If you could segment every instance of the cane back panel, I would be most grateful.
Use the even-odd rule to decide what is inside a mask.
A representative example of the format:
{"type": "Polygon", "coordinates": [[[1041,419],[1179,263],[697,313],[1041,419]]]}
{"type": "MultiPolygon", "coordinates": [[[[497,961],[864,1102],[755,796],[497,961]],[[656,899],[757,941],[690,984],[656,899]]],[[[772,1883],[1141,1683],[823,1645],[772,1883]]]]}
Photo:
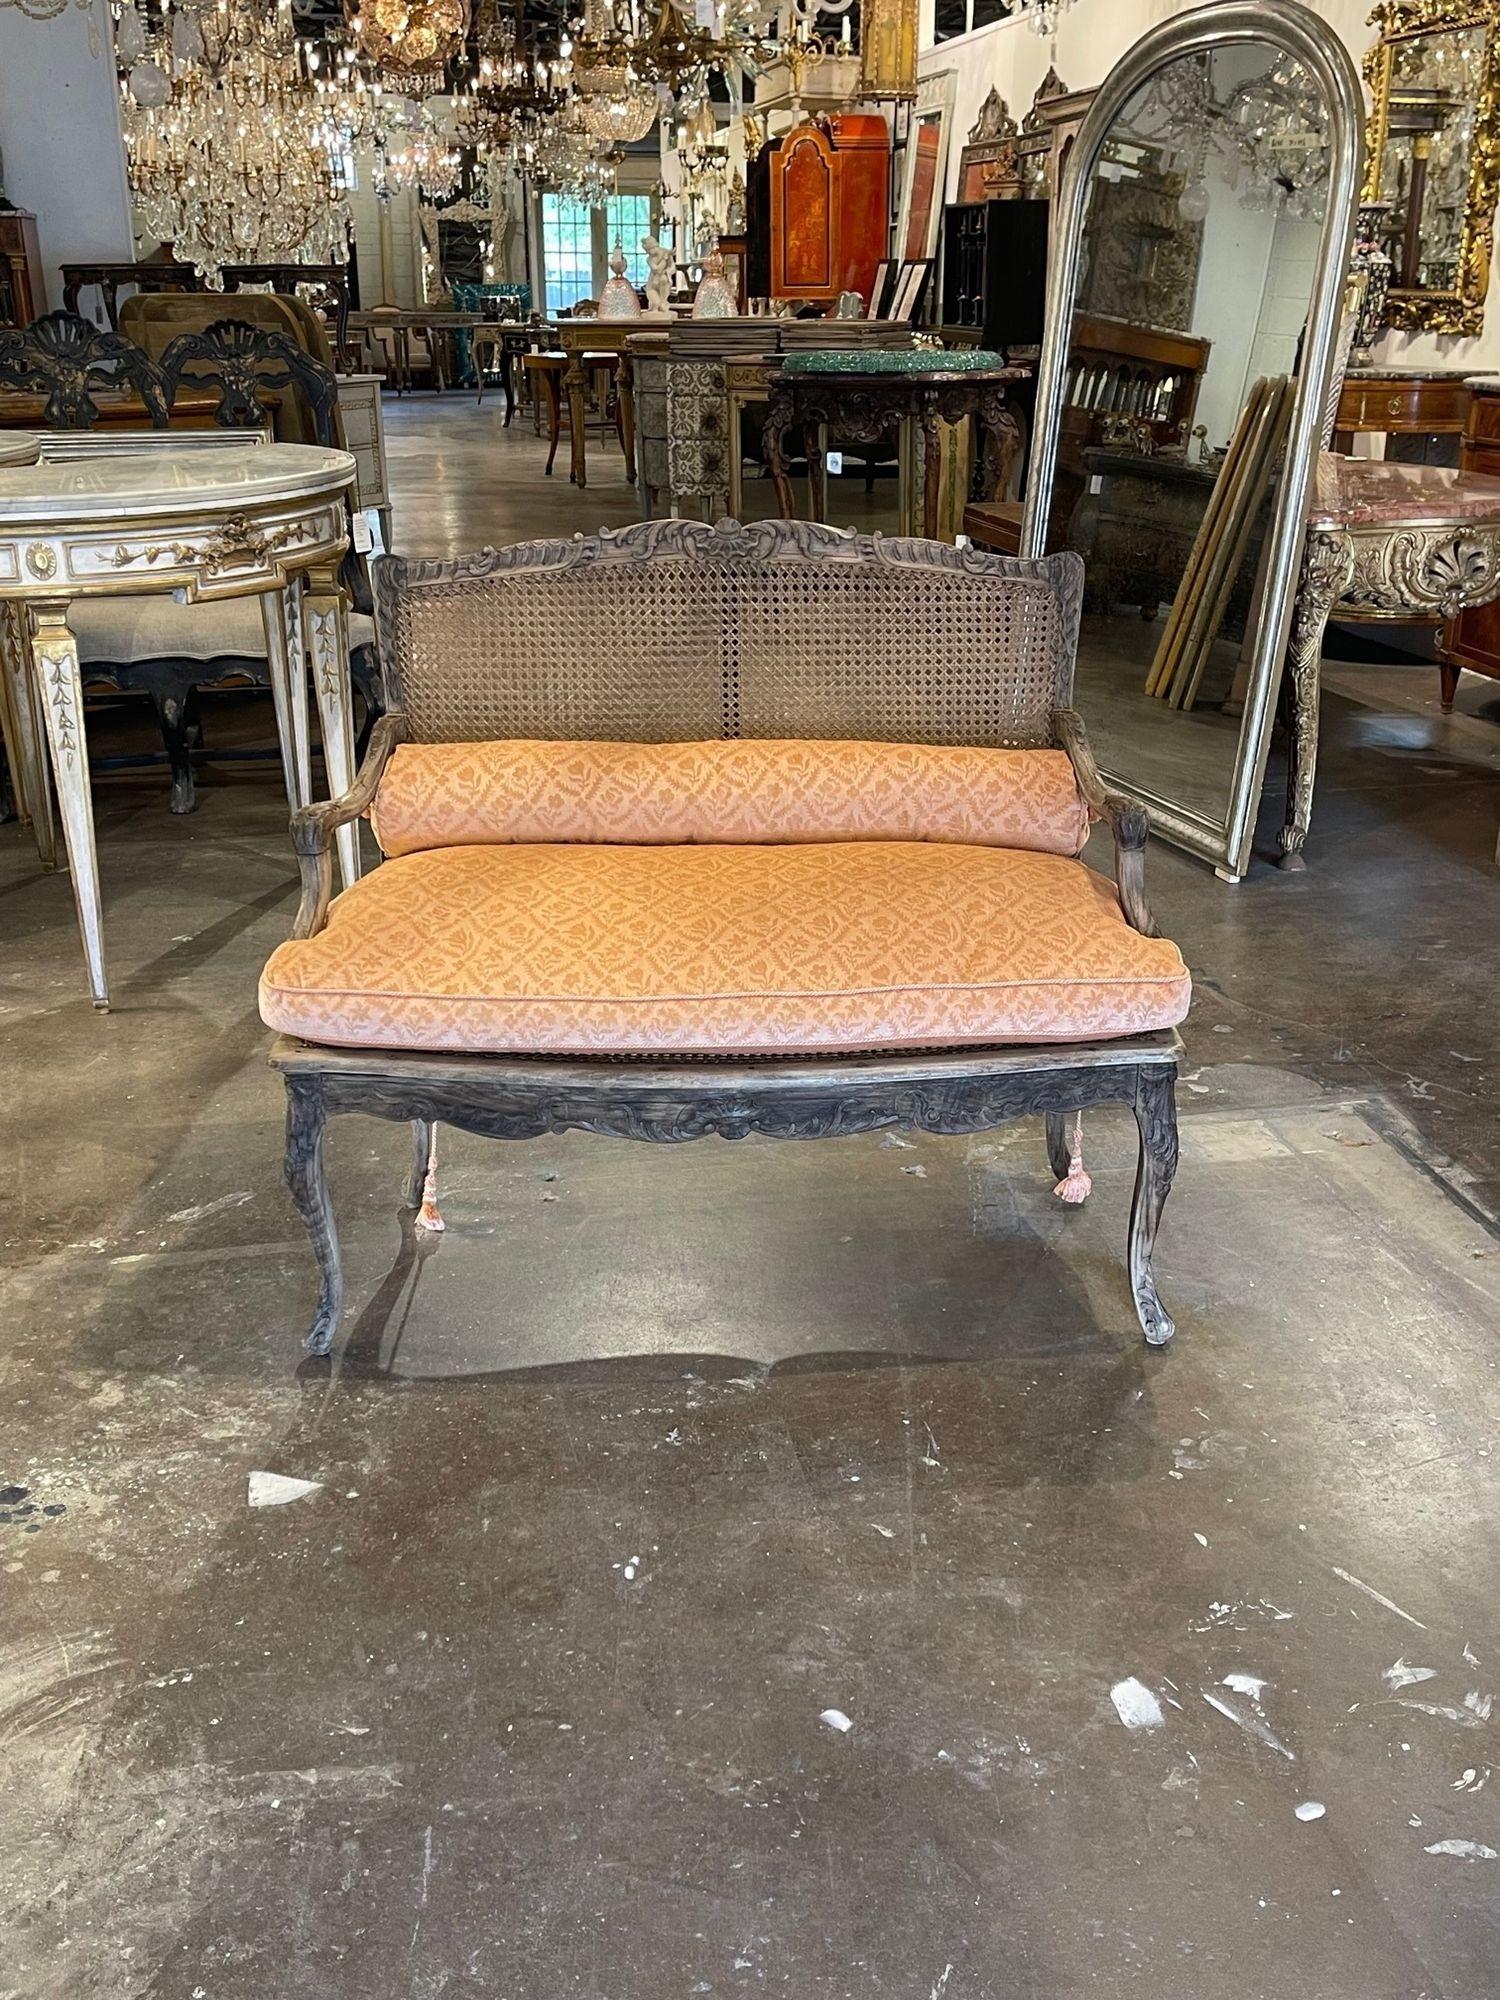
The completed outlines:
{"type": "Polygon", "coordinates": [[[744,737],[835,738],[1035,748],[1052,742],[1053,711],[1070,700],[1083,568],[1071,553],[1034,561],[980,555],[942,544],[856,535],[804,523],[769,521],[746,525],[662,521],[568,542],[528,543],[447,562],[385,560],[377,579],[380,644],[390,703],[405,712],[415,742],[475,741],[511,738],[683,741],[744,737]]]}

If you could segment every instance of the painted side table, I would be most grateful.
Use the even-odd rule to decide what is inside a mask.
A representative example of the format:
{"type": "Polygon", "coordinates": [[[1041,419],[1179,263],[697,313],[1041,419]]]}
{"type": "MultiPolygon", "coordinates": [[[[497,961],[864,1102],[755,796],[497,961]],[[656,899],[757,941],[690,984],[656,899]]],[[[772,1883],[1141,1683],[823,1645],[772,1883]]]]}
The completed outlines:
{"type": "Polygon", "coordinates": [[[1310,820],[1317,759],[1322,644],[1329,616],[1346,613],[1362,621],[1444,621],[1500,598],[1500,478],[1450,469],[1325,455],[1320,458],[1300,575],[1287,664],[1290,686],[1291,718],[1286,822],[1280,837],[1282,868],[1300,871],[1310,820]]]}
{"type": "Polygon", "coordinates": [[[1020,441],[1019,425],[1008,403],[1012,385],[1028,377],[1029,369],[1001,364],[998,356],[915,350],[868,354],[815,353],[791,358],[770,381],[770,408],[762,438],[782,517],[795,518],[796,510],[785,447],[788,431],[800,428],[804,434],[813,520],[826,518],[827,496],[824,436],[828,430],[856,442],[871,443],[907,425],[924,439],[921,534],[933,540],[939,533],[941,454],[939,426],[972,417],[987,447],[986,492],[1003,491],[1020,441]]]}
{"type": "MultiPolygon", "coordinates": [[[[346,494],[357,472],[350,454],[311,446],[256,443],[134,453],[112,451],[0,468],[0,609],[23,612],[21,696],[40,717],[58,797],[92,1000],[101,1011],[108,1006],[97,861],[78,648],[68,620],[71,604],[88,596],[169,593],[183,602],[259,595],[288,794],[295,805],[311,802],[311,762],[306,663],[310,655],[330,790],[336,796],[353,782],[353,740],[346,601],[338,571],[348,540],[346,494]]],[[[358,846],[352,838],[338,850],[345,886],[358,878],[358,846]]],[[[38,818],[39,849],[50,843],[50,808],[45,833],[38,818]]]]}

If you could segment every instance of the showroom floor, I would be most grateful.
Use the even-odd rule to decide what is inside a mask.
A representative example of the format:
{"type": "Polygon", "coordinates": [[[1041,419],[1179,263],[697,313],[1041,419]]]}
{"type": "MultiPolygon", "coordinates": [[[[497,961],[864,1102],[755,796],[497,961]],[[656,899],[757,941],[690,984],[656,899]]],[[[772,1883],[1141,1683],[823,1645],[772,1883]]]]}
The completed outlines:
{"type": "MultiPolygon", "coordinates": [[[[280,1181],[281,1106],[255,1010],[255,976],[296,905],[274,765],[208,762],[195,816],[172,820],[160,770],[102,779],[97,806],[115,1011],[89,1010],[65,879],[41,877],[26,833],[0,826],[0,1092],[12,1172],[0,1385],[0,1733],[8,1812],[0,1863],[0,1997],[16,2000],[248,2000],[377,1995],[626,2000],[763,1991],[918,2000],[1480,2000],[1500,1987],[1500,1870],[1497,1309],[1500,706],[1478,682],[1446,723],[1409,677],[1392,704],[1346,667],[1331,702],[1309,874],[1290,879],[1261,862],[1237,890],[1164,847],[1149,862],[1154,907],[1195,970],[1181,1168],[1156,1259],[1179,1339],[1152,1355],[1136,1334],[1121,1263],[1133,1144],[1119,1118],[1089,1120],[1090,1205],[1054,1203],[1040,1133],[653,1149],[572,1136],[518,1147],[443,1136],[445,1237],[418,1241],[398,1205],[405,1132],[351,1119],[330,1140],[351,1305],[332,1367],[301,1357],[313,1265],[280,1181]]],[[[628,519],[635,509],[607,446],[581,500],[496,405],[415,398],[389,409],[399,545],[426,553],[628,519]]],[[[269,725],[245,704],[209,714],[211,741],[269,725]]],[[[96,731],[100,747],[150,746],[150,727],[130,717],[96,731]]]]}

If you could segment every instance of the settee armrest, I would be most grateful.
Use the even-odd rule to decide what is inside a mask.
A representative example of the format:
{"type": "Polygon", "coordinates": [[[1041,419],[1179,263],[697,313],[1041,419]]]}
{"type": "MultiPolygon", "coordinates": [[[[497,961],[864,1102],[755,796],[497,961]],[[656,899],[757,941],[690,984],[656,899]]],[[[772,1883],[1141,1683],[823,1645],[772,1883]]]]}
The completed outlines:
{"type": "Polygon", "coordinates": [[[313,937],[323,928],[332,892],[331,842],[335,829],[360,817],[372,803],[386,765],[395,747],[408,737],[405,715],[392,711],[381,717],[374,725],[362,764],[348,792],[333,800],[296,809],[290,817],[291,840],[301,869],[301,899],[291,935],[298,940],[313,937]]]}
{"type": "Polygon", "coordinates": [[[1145,936],[1159,936],[1146,898],[1144,880],[1145,849],[1150,829],[1146,808],[1107,789],[1095,761],[1082,718],[1074,709],[1057,709],[1053,716],[1058,745],[1066,752],[1072,764],[1078,788],[1091,813],[1110,827],[1114,839],[1116,883],[1126,922],[1145,936]]]}

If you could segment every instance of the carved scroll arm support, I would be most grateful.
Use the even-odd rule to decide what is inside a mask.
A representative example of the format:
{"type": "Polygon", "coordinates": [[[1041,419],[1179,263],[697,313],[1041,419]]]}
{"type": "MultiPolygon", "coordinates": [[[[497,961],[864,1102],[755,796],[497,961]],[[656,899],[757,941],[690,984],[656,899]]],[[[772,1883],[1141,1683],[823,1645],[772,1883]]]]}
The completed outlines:
{"type": "Polygon", "coordinates": [[[291,934],[301,940],[315,935],[324,927],[332,891],[331,846],[336,829],[357,820],[371,806],[386,764],[395,748],[409,736],[405,716],[392,711],[376,721],[362,765],[349,789],[335,800],[298,808],[290,818],[291,839],[300,864],[302,895],[291,934]]]}
{"type": "Polygon", "coordinates": [[[1159,935],[1146,898],[1144,876],[1145,850],[1149,834],[1149,818],[1144,807],[1107,790],[1094,758],[1081,715],[1064,707],[1053,712],[1057,744],[1069,755],[1080,794],[1093,815],[1108,825],[1114,838],[1116,882],[1124,915],[1132,927],[1146,936],[1159,935]]]}

